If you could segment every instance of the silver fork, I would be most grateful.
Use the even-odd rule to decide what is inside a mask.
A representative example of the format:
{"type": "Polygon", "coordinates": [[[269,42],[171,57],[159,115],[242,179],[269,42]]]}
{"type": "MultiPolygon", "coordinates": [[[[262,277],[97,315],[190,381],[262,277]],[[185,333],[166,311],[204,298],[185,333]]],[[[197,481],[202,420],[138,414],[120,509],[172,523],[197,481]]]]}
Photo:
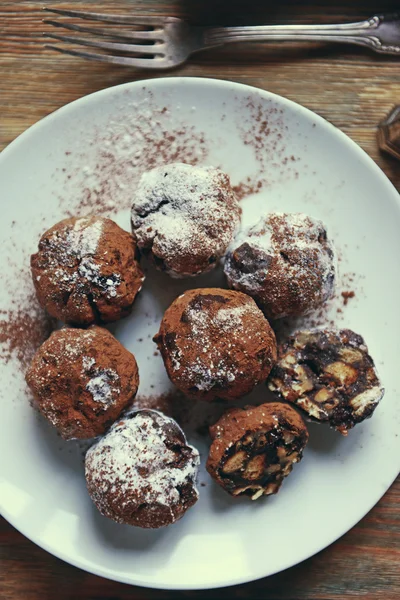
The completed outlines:
{"type": "Polygon", "coordinates": [[[184,63],[190,55],[201,50],[212,48],[233,42],[265,42],[269,41],[320,42],[339,42],[364,46],[379,53],[393,55],[400,55],[400,14],[374,16],[364,21],[344,24],[251,26],[237,27],[206,27],[192,26],[180,19],[174,17],[113,15],[58,9],[44,8],[49,12],[68,17],[76,17],[85,20],[129,27],[130,31],[115,29],[88,27],[61,20],[44,20],[45,23],[61,28],[90,35],[92,37],[81,37],[48,33],[43,35],[59,41],[111,52],[110,53],[86,52],[47,44],[46,47],[64,53],[88,59],[147,69],[168,69],[184,63]]]}

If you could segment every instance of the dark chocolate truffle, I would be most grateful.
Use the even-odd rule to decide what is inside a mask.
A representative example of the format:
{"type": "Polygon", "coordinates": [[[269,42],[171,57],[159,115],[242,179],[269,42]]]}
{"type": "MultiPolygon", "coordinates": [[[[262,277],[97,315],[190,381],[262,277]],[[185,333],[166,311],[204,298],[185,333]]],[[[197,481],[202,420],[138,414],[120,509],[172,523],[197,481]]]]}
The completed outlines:
{"type": "Polygon", "coordinates": [[[27,382],[34,396],[37,407],[50,423],[55,426],[64,439],[91,438],[101,434],[118,418],[123,410],[132,404],[136,394],[139,382],[138,370],[134,356],[119,343],[108,330],[95,326],[85,329],[66,328],[53,332],[36,353],[26,376],[27,382]]]}
{"type": "Polygon", "coordinates": [[[278,397],[293,403],[302,409],[308,416],[317,421],[326,422],[345,435],[355,425],[370,416],[385,393],[377,375],[372,358],[368,355],[368,349],[362,337],[349,329],[339,330],[324,329],[299,331],[279,347],[278,362],[271,373],[268,386],[278,397]]]}
{"type": "Polygon", "coordinates": [[[318,307],[333,295],[336,276],[336,260],[333,246],[327,237],[326,228],[321,222],[303,214],[294,214],[272,213],[249,229],[241,232],[233,243],[227,254],[224,269],[230,287],[246,293],[254,298],[269,319],[276,319],[284,317],[305,315],[318,307]]]}
{"type": "Polygon", "coordinates": [[[162,355],[170,380],[185,394],[193,399],[211,400],[218,398],[229,400],[238,398],[248,393],[258,384],[266,379],[276,358],[276,343],[275,336],[267,320],[250,297],[239,292],[214,288],[201,288],[187,291],[173,302],[164,315],[158,335],[154,338],[162,355]]]}
{"type": "Polygon", "coordinates": [[[141,252],[153,259],[157,267],[174,277],[189,277],[211,270],[225,252],[239,224],[241,210],[230,185],[229,177],[221,171],[212,167],[200,167],[177,163],[156,168],[144,174],[135,193],[132,209],[132,230],[141,252]]]}
{"type": "Polygon", "coordinates": [[[282,403],[268,403],[257,407],[235,408],[228,410],[210,429],[212,442],[206,467],[213,479],[233,496],[246,495],[255,500],[264,495],[274,494],[278,492],[283,480],[292,470],[293,464],[301,460],[303,450],[308,440],[308,432],[300,415],[289,405],[282,403]]]}
{"type": "Polygon", "coordinates": [[[43,234],[40,240],[38,252],[31,257],[32,276],[39,302],[52,316],[64,322],[83,325],[115,321],[128,315],[131,311],[134,300],[143,283],[144,277],[136,258],[136,245],[131,234],[123,230],[115,223],[109,219],[97,217],[64,219],[43,234]]]}
{"type": "Polygon", "coordinates": [[[198,498],[198,492],[195,485],[199,461],[199,452],[187,443],[184,434],[175,421],[154,410],[140,410],[131,412],[118,421],[104,437],[88,450],[85,461],[86,480],[89,493],[98,510],[105,516],[117,522],[145,528],[159,528],[173,523],[182,517],[189,508],[195,504],[198,498]]]}

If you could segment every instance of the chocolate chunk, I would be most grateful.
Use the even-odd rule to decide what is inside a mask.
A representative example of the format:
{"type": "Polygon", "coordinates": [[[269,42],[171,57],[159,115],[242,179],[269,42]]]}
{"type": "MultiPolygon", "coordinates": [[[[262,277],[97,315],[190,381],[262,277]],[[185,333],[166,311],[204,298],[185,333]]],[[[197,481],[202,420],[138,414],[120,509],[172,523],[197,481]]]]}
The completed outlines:
{"type": "Polygon", "coordinates": [[[395,158],[400,159],[400,106],[395,106],[390,112],[385,119],[380,122],[377,132],[377,137],[379,148],[395,157],[395,158]]]}

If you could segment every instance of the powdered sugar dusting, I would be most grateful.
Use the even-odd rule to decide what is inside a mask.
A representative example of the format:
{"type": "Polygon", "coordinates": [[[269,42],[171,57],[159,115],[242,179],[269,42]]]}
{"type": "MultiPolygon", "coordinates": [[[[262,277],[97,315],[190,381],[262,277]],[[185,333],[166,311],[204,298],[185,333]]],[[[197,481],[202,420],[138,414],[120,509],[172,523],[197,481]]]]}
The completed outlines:
{"type": "Polygon", "coordinates": [[[83,356],[82,361],[83,368],[84,370],[88,370],[95,364],[95,360],[93,357],[83,356]]]}
{"type": "Polygon", "coordinates": [[[97,250],[99,241],[103,231],[103,221],[98,219],[94,220],[85,218],[81,218],[76,220],[73,228],[68,231],[67,238],[67,242],[70,248],[70,252],[81,258],[86,255],[91,254],[95,254],[97,250]]]}
{"type": "Polygon", "coordinates": [[[84,356],[82,359],[83,372],[89,375],[90,378],[85,389],[91,394],[94,401],[104,406],[104,408],[108,408],[116,403],[118,395],[120,394],[120,389],[119,385],[120,381],[119,375],[112,369],[108,369],[100,368],[95,366],[95,358],[84,356]]]}
{"type": "Polygon", "coordinates": [[[232,245],[236,247],[241,244],[248,242],[248,238],[252,236],[252,245],[260,250],[270,253],[273,252],[272,232],[270,227],[265,227],[262,219],[250,230],[242,230],[238,235],[234,241],[232,245]]]}
{"type": "Polygon", "coordinates": [[[86,390],[90,392],[95,402],[98,402],[106,406],[107,408],[115,403],[115,399],[113,396],[113,391],[120,391],[117,389],[112,387],[113,384],[118,378],[117,374],[113,371],[107,370],[100,373],[89,381],[86,386],[86,390]]]}
{"type": "Polygon", "coordinates": [[[118,292],[117,289],[121,282],[121,276],[117,273],[113,273],[111,276],[107,277],[102,276],[100,270],[100,266],[94,262],[91,257],[85,257],[80,262],[77,273],[74,273],[71,278],[72,282],[75,282],[78,277],[78,275],[87,281],[93,284],[102,290],[109,297],[116,297],[118,292]]]}
{"type": "Polygon", "coordinates": [[[195,485],[198,466],[200,462],[198,451],[190,446],[192,457],[182,465],[176,467],[177,454],[166,446],[167,436],[164,430],[165,425],[179,426],[173,420],[156,411],[146,411],[138,411],[113,425],[108,434],[90,449],[86,456],[86,471],[95,482],[98,489],[97,501],[101,502],[102,494],[117,493],[123,507],[126,502],[123,498],[132,495],[138,498],[140,503],[159,504],[169,506],[180,503],[179,488],[189,483],[195,485]]]}
{"type": "Polygon", "coordinates": [[[217,328],[221,335],[225,333],[228,334],[233,331],[239,329],[243,329],[243,317],[246,315],[254,315],[258,310],[253,303],[241,305],[228,308],[221,306],[215,315],[210,312],[205,310],[201,311],[191,308],[187,312],[187,318],[191,325],[193,335],[200,336],[204,345],[205,352],[210,348],[211,340],[206,339],[205,336],[210,327],[217,328]]]}
{"type": "MultiPolygon", "coordinates": [[[[82,347],[85,345],[89,346],[92,344],[96,345],[96,336],[94,332],[96,330],[88,329],[79,329],[79,343],[77,343],[75,339],[69,341],[66,335],[64,338],[63,351],[62,356],[65,356],[72,361],[81,357],[82,353],[82,347]]],[[[94,359],[86,356],[82,358],[84,368],[87,369],[94,364],[94,359]]],[[[75,329],[64,326],[61,330],[66,333],[69,331],[76,331],[75,329]]],[[[53,341],[55,342],[57,338],[56,335],[50,337],[49,344],[53,341]]]]}
{"type": "Polygon", "coordinates": [[[71,257],[80,260],[89,255],[95,255],[103,232],[103,225],[104,223],[102,219],[84,218],[78,218],[71,227],[71,222],[67,222],[62,226],[54,230],[48,237],[48,241],[50,250],[56,251],[60,250],[60,258],[63,258],[63,264],[69,264],[71,257]]]}
{"type": "MultiPolygon", "coordinates": [[[[71,227],[71,222],[67,222],[58,228],[47,237],[46,257],[47,263],[42,272],[52,274],[52,278],[68,287],[81,286],[87,283],[94,285],[108,297],[115,297],[118,293],[118,287],[121,283],[121,277],[119,273],[114,273],[105,278],[101,273],[101,267],[95,260],[99,252],[99,244],[103,233],[104,223],[103,218],[78,218],[71,227]]],[[[38,275],[37,279],[39,282],[42,275],[38,275]]]]}

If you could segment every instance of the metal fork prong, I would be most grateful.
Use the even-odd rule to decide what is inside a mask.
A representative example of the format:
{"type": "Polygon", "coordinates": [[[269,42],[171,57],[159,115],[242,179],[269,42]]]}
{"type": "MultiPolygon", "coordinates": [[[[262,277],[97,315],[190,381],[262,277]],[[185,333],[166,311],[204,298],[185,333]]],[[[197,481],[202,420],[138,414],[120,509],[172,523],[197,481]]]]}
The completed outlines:
{"type": "Polygon", "coordinates": [[[124,52],[130,52],[144,54],[154,55],[162,53],[164,46],[161,44],[148,45],[140,44],[126,44],[103,41],[89,40],[90,39],[71,36],[66,36],[54,34],[46,34],[44,36],[57,40],[69,43],[102,49],[119,51],[124,52]]]}
{"type": "Polygon", "coordinates": [[[161,40],[161,31],[127,31],[123,33],[114,29],[101,29],[89,27],[86,27],[62,21],[48,19],[44,19],[42,23],[51,25],[55,27],[83,33],[87,33],[106,37],[107,36],[117,39],[148,40],[161,40]]]}
{"type": "Polygon", "coordinates": [[[176,21],[173,17],[140,16],[118,15],[94,13],[91,12],[68,10],[44,7],[45,11],[69,17],[73,17],[109,23],[122,24],[140,25],[157,27],[158,26],[162,26],[166,23],[176,21]]]}
{"type": "Polygon", "coordinates": [[[156,57],[153,59],[126,57],[119,57],[99,54],[95,53],[95,54],[67,49],[52,45],[46,44],[44,48],[50,49],[65,54],[79,57],[81,58],[126,66],[131,66],[146,69],[160,69],[165,59],[156,57]]]}

